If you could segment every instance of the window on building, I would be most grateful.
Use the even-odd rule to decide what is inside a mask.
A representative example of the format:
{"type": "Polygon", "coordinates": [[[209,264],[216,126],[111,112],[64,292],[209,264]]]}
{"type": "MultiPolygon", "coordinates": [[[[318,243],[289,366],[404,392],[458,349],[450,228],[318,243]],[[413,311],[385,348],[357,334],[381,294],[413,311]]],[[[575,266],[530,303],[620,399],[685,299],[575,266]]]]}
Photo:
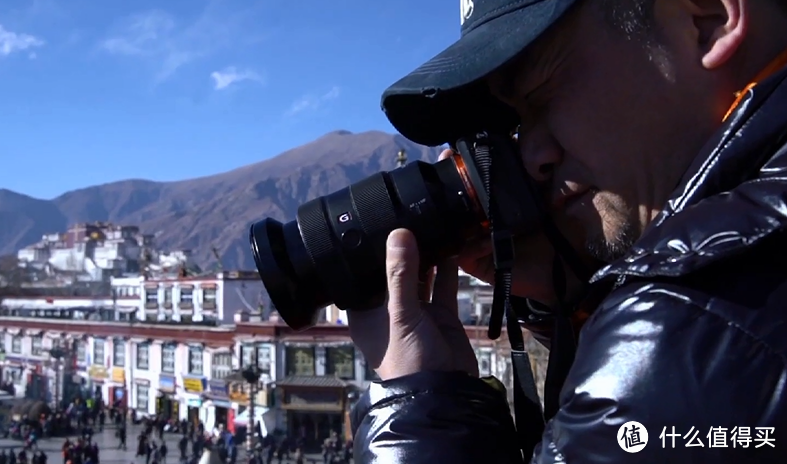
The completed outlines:
{"type": "Polygon", "coordinates": [[[172,287],[166,287],[164,290],[164,307],[171,307],[173,302],[172,297],[173,291],[172,287]]]}
{"type": "Polygon", "coordinates": [[[353,380],[355,377],[355,352],[354,347],[350,346],[344,347],[330,347],[326,348],[326,375],[334,375],[340,379],[353,380]]]}
{"type": "Polygon", "coordinates": [[[477,351],[476,355],[477,355],[478,364],[479,372],[479,376],[483,377],[487,377],[492,375],[492,366],[491,353],[487,351],[477,351]]]}
{"type": "Polygon", "coordinates": [[[113,342],[113,365],[119,367],[125,367],[125,357],[126,359],[125,343],[124,341],[116,338],[113,342]]]}
{"type": "Polygon", "coordinates": [[[140,370],[149,370],[149,363],[150,345],[147,343],[141,343],[137,345],[136,362],[136,368],[140,370]]]}
{"type": "Polygon", "coordinates": [[[150,309],[158,307],[158,287],[150,287],[145,289],[145,298],[146,308],[150,309]]]}
{"type": "Polygon", "coordinates": [[[196,347],[189,347],[189,358],[188,373],[192,375],[203,375],[203,349],[196,347]]]}
{"type": "Polygon", "coordinates": [[[313,347],[286,347],[286,359],[287,375],[294,375],[311,376],[315,375],[315,351],[313,347]]]}
{"type": "Polygon", "coordinates": [[[215,288],[206,287],[202,289],[203,295],[202,304],[204,309],[215,309],[217,306],[217,289],[215,288]]]}
{"type": "Polygon", "coordinates": [[[245,369],[253,364],[254,364],[254,345],[241,345],[240,350],[240,365],[241,369],[245,369]]]}
{"type": "Polygon", "coordinates": [[[491,303],[487,304],[482,304],[480,309],[480,313],[477,318],[477,320],[480,319],[480,325],[484,326],[488,325],[491,315],[492,307],[491,303]]]}
{"type": "Polygon", "coordinates": [[[11,352],[19,354],[22,353],[22,336],[18,335],[14,335],[12,338],[11,348],[11,352]]]}
{"type": "Polygon", "coordinates": [[[271,374],[271,347],[268,345],[261,345],[257,347],[257,363],[260,370],[262,374],[271,374]]]}
{"type": "Polygon", "coordinates": [[[92,363],[95,365],[104,365],[105,347],[105,341],[102,339],[94,339],[93,346],[93,358],[92,363]]]}
{"type": "Polygon", "coordinates": [[[142,412],[148,413],[149,403],[149,394],[150,388],[148,385],[136,384],[136,394],[137,400],[136,409],[142,412]]]}
{"type": "Polygon", "coordinates": [[[232,373],[232,353],[214,353],[212,359],[211,374],[211,378],[217,380],[224,379],[232,373]]]}
{"type": "Polygon", "coordinates": [[[43,336],[35,336],[31,338],[31,355],[36,356],[43,356],[43,336]]]}
{"type": "Polygon", "coordinates": [[[182,286],[180,289],[180,307],[189,307],[193,302],[193,288],[191,287],[182,286]]]}
{"type": "Polygon", "coordinates": [[[241,368],[247,368],[251,366],[255,360],[253,360],[254,346],[252,345],[241,345],[241,368]]]}
{"type": "Polygon", "coordinates": [[[217,293],[218,290],[214,287],[206,287],[202,289],[202,307],[206,309],[216,309],[217,293]]]}
{"type": "Polygon", "coordinates": [[[161,366],[162,372],[171,374],[175,372],[176,346],[171,344],[162,346],[162,351],[161,366]]]}
{"type": "Polygon", "coordinates": [[[74,342],[76,346],[75,346],[77,353],[77,363],[86,363],[86,343],[82,340],[78,340],[74,342]]]}
{"type": "MultiPolygon", "coordinates": [[[[263,375],[264,374],[271,375],[271,346],[266,344],[256,346],[257,354],[257,365],[263,375]]],[[[243,345],[241,348],[241,368],[247,368],[253,365],[254,361],[254,355],[255,345],[243,345]]]]}

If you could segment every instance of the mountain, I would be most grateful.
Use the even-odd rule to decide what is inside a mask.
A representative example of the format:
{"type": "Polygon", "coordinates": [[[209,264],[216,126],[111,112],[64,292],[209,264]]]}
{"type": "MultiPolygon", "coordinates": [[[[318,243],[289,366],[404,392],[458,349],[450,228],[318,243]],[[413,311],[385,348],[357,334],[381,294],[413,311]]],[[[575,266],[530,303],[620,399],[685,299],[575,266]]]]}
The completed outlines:
{"type": "Polygon", "coordinates": [[[414,144],[401,136],[374,131],[355,134],[345,131],[335,131],[307,144],[290,150],[270,159],[216,175],[176,182],[157,182],[133,179],[94,186],[68,192],[52,200],[41,200],[0,188],[0,255],[7,254],[38,241],[44,233],[63,231],[70,225],[82,222],[107,221],[124,225],[139,225],[144,232],[157,234],[157,243],[163,250],[192,249],[197,262],[204,266],[216,264],[210,248],[217,247],[225,268],[253,269],[247,236],[249,224],[265,217],[273,217],[281,221],[294,219],[298,205],[313,198],[335,191],[381,170],[389,170],[395,168],[397,151],[405,149],[409,160],[435,161],[440,150],[414,144]]]}

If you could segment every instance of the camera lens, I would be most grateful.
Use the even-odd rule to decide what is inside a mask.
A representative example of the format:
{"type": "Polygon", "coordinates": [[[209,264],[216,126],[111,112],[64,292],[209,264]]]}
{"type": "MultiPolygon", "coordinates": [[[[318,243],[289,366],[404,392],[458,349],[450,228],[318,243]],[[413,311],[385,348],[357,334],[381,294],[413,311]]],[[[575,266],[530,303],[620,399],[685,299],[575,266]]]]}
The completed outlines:
{"type": "Polygon", "coordinates": [[[269,218],[253,224],[249,233],[255,263],[273,304],[286,323],[294,329],[300,330],[315,324],[321,309],[333,303],[342,309],[362,310],[377,307],[384,303],[386,286],[385,265],[385,244],[389,233],[396,228],[407,228],[413,232],[418,241],[422,266],[429,266],[457,253],[466,241],[481,232],[484,215],[473,184],[474,177],[468,173],[461,157],[457,155],[434,164],[415,162],[390,172],[381,172],[331,194],[311,200],[298,208],[296,219],[285,224],[269,218]]]}

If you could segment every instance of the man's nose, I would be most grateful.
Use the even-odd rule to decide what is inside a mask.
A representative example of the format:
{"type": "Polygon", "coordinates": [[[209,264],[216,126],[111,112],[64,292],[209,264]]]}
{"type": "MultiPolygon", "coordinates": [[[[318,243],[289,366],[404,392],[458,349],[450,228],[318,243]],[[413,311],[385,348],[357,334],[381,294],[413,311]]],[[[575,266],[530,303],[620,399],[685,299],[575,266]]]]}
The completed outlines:
{"type": "Polygon", "coordinates": [[[520,152],[525,167],[531,177],[539,183],[549,181],[552,176],[556,166],[562,161],[563,154],[560,146],[550,133],[545,125],[539,124],[519,133],[518,137],[520,152]]]}

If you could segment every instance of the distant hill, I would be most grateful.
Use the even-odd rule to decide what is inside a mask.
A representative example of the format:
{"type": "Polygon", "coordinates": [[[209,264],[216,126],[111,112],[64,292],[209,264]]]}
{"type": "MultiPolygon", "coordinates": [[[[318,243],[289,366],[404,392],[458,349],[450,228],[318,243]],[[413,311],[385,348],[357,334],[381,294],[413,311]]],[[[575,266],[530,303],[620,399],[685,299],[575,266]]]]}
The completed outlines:
{"type": "Polygon", "coordinates": [[[253,268],[247,236],[250,223],[269,216],[281,220],[293,220],[298,204],[339,189],[381,170],[389,170],[395,168],[397,151],[406,149],[408,160],[435,161],[440,150],[414,144],[401,136],[374,131],[355,134],[345,131],[335,131],[307,144],[285,152],[273,158],[217,175],[176,182],[157,182],[133,179],[85,188],[68,192],[52,200],[41,200],[0,188],[0,255],[15,253],[18,249],[36,242],[46,233],[64,231],[69,225],[81,222],[106,221],[126,225],[139,225],[145,233],[158,233],[157,242],[162,249],[192,249],[197,262],[203,266],[211,266],[215,260],[211,252],[213,245],[218,249],[225,268],[253,268]]]}

